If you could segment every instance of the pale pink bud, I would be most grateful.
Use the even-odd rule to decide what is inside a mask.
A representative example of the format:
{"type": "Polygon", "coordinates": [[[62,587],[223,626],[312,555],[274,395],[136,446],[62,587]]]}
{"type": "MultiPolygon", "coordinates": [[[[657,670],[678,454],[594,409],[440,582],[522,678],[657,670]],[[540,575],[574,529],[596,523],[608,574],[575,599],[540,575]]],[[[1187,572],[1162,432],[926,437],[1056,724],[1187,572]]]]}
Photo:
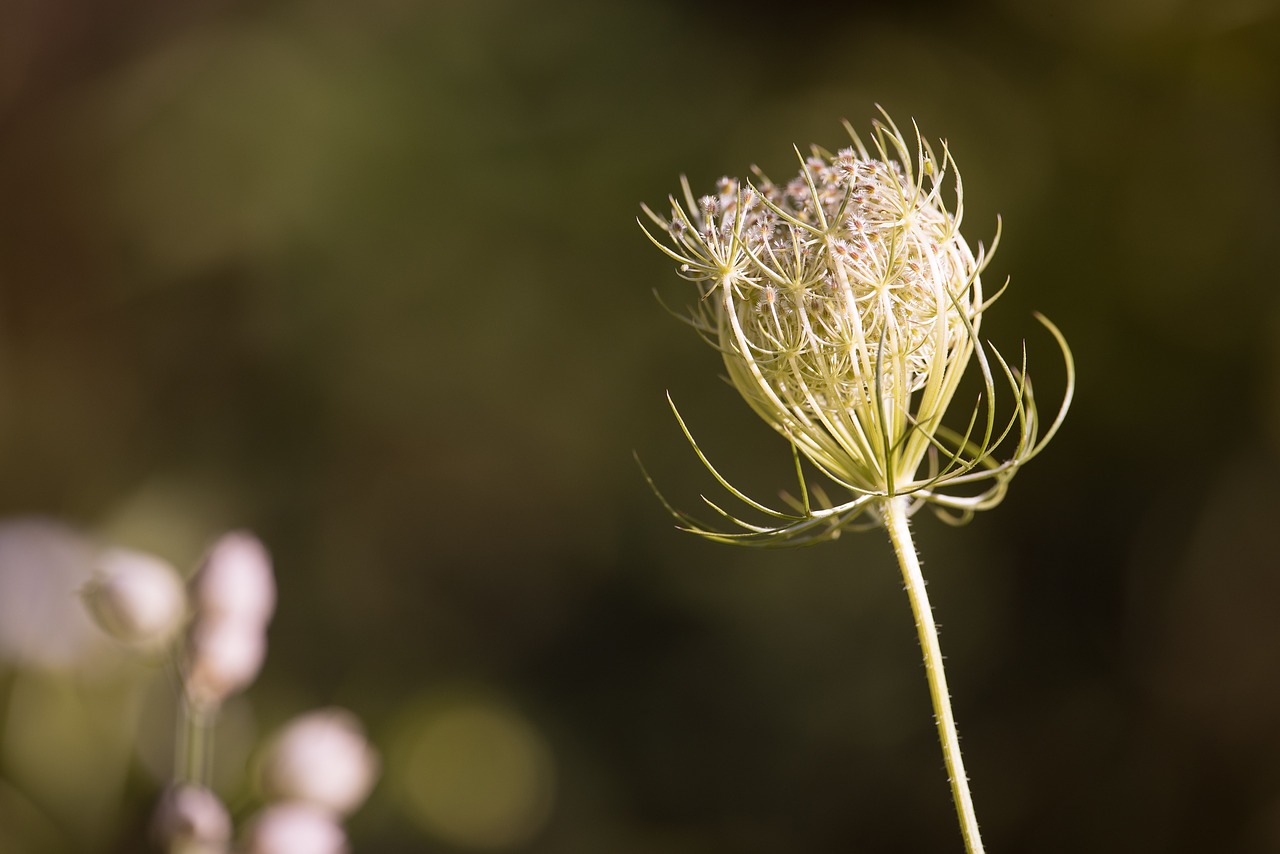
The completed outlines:
{"type": "Polygon", "coordinates": [[[231,835],[232,825],[225,807],[213,793],[202,787],[186,784],[174,786],[166,791],[159,804],[154,817],[153,828],[154,834],[161,846],[170,851],[212,853],[225,851],[231,835]]]}
{"type": "Polygon", "coordinates": [[[224,535],[213,545],[192,581],[194,604],[198,619],[213,618],[232,620],[263,626],[269,621],[275,606],[276,592],[270,557],[262,543],[249,532],[235,531],[224,535]]]}
{"type": "Polygon", "coordinates": [[[105,645],[103,633],[94,626],[86,608],[77,600],[76,593],[88,580],[96,549],[81,532],[57,521],[35,517],[0,520],[0,671],[10,662],[34,668],[60,668],[92,664],[95,651],[105,645]]]}
{"type": "Polygon", "coordinates": [[[377,753],[369,744],[358,719],[348,711],[336,707],[307,713],[292,720],[269,744],[261,764],[262,785],[267,795],[274,798],[305,801],[327,809],[339,815],[349,814],[359,807],[368,795],[377,777],[379,764],[377,753]]]}
{"type": "Polygon", "coordinates": [[[196,703],[203,706],[214,706],[251,684],[260,670],[266,655],[266,639],[264,629],[235,620],[217,619],[201,621],[194,626],[189,638],[186,680],[188,695],[196,703]]]}
{"type": "Polygon", "coordinates": [[[91,616],[106,633],[123,642],[151,646],[160,645],[170,640],[186,619],[187,603],[182,580],[172,566],[159,558],[143,553],[120,549],[110,549],[99,557],[91,579],[81,590],[81,596],[91,616]]]}
{"type": "Polygon", "coordinates": [[[245,834],[243,848],[244,854],[346,854],[348,847],[345,833],[331,813],[309,804],[294,802],[269,806],[252,819],[245,834]]]}

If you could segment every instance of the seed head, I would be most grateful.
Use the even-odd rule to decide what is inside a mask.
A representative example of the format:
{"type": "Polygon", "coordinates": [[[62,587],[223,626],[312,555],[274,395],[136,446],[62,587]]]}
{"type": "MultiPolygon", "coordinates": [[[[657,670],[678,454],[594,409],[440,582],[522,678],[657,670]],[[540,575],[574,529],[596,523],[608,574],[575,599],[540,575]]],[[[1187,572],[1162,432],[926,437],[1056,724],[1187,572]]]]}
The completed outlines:
{"type": "Polygon", "coordinates": [[[845,123],[853,144],[834,155],[818,147],[799,157],[800,172],[788,181],[775,184],[756,169],[757,183],[720,179],[717,197],[706,196],[697,204],[687,181],[682,179],[684,202],[672,198],[673,219],[667,220],[643,208],[670,243],[650,238],[700,291],[689,322],[722,353],[729,379],[755,412],[793,445],[801,484],[790,513],[774,510],[741,494],[714,470],[675,413],[700,458],[731,493],[775,521],[766,527],[748,523],[710,505],[738,531],[726,532],[673,510],[688,529],[716,539],[766,545],[831,538],[882,497],[908,494],[933,505],[951,522],[999,503],[1014,472],[1042,449],[1056,431],[1069,404],[1075,377],[1070,352],[1057,327],[1040,317],[1062,349],[1067,367],[1067,391],[1057,417],[1043,437],[1025,365],[1013,367],[978,337],[983,315],[999,295],[985,297],[981,277],[999,240],[999,228],[990,251],[971,248],[962,235],[963,185],[945,142],[938,156],[916,129],[911,144],[885,114],[868,145],[845,123]],[[978,362],[984,390],[959,430],[942,423],[970,360],[978,362]],[[821,509],[811,507],[800,456],[852,495],[844,504],[832,504],[815,488],[821,509]],[[996,386],[1008,386],[1015,409],[1001,428],[996,421],[996,386]],[[702,229],[674,230],[670,225],[680,218],[702,222],[702,229]],[[995,451],[1008,443],[1009,458],[998,462],[995,451]],[[712,228],[717,213],[725,220],[712,228]]]}

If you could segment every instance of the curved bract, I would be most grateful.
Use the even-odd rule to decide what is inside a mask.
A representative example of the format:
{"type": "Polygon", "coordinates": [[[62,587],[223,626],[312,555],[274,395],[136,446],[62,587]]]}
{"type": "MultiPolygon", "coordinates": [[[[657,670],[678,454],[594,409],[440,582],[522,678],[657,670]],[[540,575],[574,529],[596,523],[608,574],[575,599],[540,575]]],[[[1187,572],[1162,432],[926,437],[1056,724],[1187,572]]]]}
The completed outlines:
{"type": "Polygon", "coordinates": [[[644,228],[651,241],[678,263],[679,274],[700,290],[688,321],[722,354],[729,379],[754,411],[792,444],[800,493],[781,511],[747,497],[717,473],[675,413],[696,454],[725,488],[774,523],[754,525],[707,502],[730,527],[709,526],[672,509],[687,529],[714,539],[753,545],[804,543],[832,538],[882,498],[909,495],[915,503],[932,503],[948,521],[966,521],[975,511],[999,504],[1013,474],[1052,438],[1070,405],[1075,370],[1065,338],[1046,318],[1036,315],[1058,342],[1066,362],[1067,390],[1055,419],[1043,434],[1024,358],[1014,366],[978,337],[984,313],[1000,294],[985,298],[981,275],[996,248],[972,250],[962,236],[963,184],[945,142],[938,153],[915,131],[910,143],[888,117],[874,123],[869,145],[846,123],[852,144],[833,154],[815,146],[807,157],[798,151],[800,173],[785,184],[776,184],[755,169],[755,181],[721,178],[715,193],[696,198],[684,178],[682,198],[671,197],[669,217],[643,207],[658,232],[644,228]],[[961,418],[942,424],[967,367],[976,362],[984,390],[961,418]],[[804,483],[801,455],[850,496],[836,504],[804,483]],[[997,392],[1007,392],[1014,404],[1007,418],[997,418],[997,392]],[[996,459],[998,448],[1009,448],[1006,459],[996,459]]]}

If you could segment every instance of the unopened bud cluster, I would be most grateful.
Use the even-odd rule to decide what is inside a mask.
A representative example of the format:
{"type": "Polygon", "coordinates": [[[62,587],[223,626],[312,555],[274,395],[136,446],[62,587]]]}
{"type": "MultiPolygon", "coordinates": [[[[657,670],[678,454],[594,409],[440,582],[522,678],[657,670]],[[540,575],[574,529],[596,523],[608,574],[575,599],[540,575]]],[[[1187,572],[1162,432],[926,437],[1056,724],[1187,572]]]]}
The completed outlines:
{"type": "Polygon", "coordinates": [[[947,400],[972,351],[971,332],[979,323],[981,262],[960,235],[961,205],[952,214],[944,206],[942,178],[949,164],[921,143],[914,158],[900,134],[880,133],[874,154],[859,141],[833,154],[814,146],[797,176],[780,185],[759,174],[755,184],[722,177],[715,192],[684,206],[673,199],[671,216],[660,220],[673,242],[682,275],[698,284],[703,296],[694,320],[722,350],[731,380],[754,409],[779,432],[798,440],[799,449],[853,488],[881,493],[897,480],[909,480],[927,443],[918,443],[912,462],[895,460],[890,450],[912,422],[911,393],[922,392],[929,407],[912,418],[931,417],[947,400]]]}
{"type": "Polygon", "coordinates": [[[154,825],[157,837],[171,854],[296,854],[346,854],[350,849],[343,822],[365,802],[377,779],[381,762],[355,715],[343,709],[329,708],[303,714],[290,721],[267,743],[257,764],[257,785],[266,803],[244,822],[238,845],[231,846],[232,824],[223,805],[210,790],[194,784],[177,784],[168,789],[157,810],[154,825]]]}
{"type": "Polygon", "coordinates": [[[267,804],[244,824],[239,842],[233,846],[233,823],[221,800],[208,787],[209,757],[200,752],[224,702],[254,681],[266,657],[267,629],[276,605],[276,589],[270,556],[261,542],[249,532],[234,531],[215,541],[187,586],[169,563],[150,555],[118,549],[101,552],[92,579],[81,592],[85,607],[101,628],[116,639],[142,648],[179,647],[184,739],[174,778],[156,808],[152,827],[156,840],[170,854],[344,854],[350,849],[342,822],[365,801],[376,781],[381,763],[355,715],[333,707],[297,717],[272,739],[261,756],[258,782],[267,804]]]}
{"type": "Polygon", "coordinates": [[[1026,372],[995,355],[1004,380],[998,383],[979,335],[982,316],[995,297],[984,299],[980,275],[992,254],[979,245],[975,252],[961,235],[964,187],[945,143],[939,155],[917,132],[909,141],[886,116],[867,144],[846,124],[852,144],[833,153],[817,146],[799,157],[799,174],[779,184],[755,168],[755,181],[721,177],[714,192],[696,198],[686,179],[667,216],[643,208],[659,232],[645,230],[653,242],[678,264],[679,275],[699,287],[690,322],[721,354],[730,380],[752,409],[828,477],[854,495],[850,502],[813,511],[804,486],[791,514],[772,511],[725,485],[751,506],[782,521],[776,528],[761,528],[714,509],[744,533],[725,535],[677,512],[690,529],[718,539],[759,543],[835,536],[845,523],[885,498],[906,494],[958,513],[959,519],[999,502],[1014,471],[1048,441],[1066,411],[1073,376],[1069,350],[1057,329],[1042,319],[1062,347],[1068,370],[1068,391],[1057,421],[1042,440],[1026,372]],[[941,424],[965,370],[976,354],[985,387],[966,432],[941,424]],[[1006,385],[1018,402],[1004,429],[995,426],[995,386],[1006,385]],[[940,487],[987,481],[975,494],[947,495],[940,487]],[[991,458],[1006,437],[1016,446],[1005,463],[991,458]]]}
{"type": "Polygon", "coordinates": [[[214,544],[192,580],[191,594],[194,613],[187,640],[185,679],[188,700],[201,708],[214,708],[231,695],[244,689],[256,678],[266,655],[266,631],[275,606],[276,591],[269,554],[259,540],[247,532],[233,532],[225,535],[214,544]]]}
{"type": "Polygon", "coordinates": [[[342,821],[365,801],[376,780],[380,763],[376,752],[368,742],[358,719],[346,710],[331,708],[308,713],[292,720],[269,743],[259,764],[259,786],[270,803],[248,823],[244,849],[247,854],[287,854],[304,851],[320,854],[340,854],[348,849],[342,821]]]}
{"type": "MultiPolygon", "coordinates": [[[[955,353],[967,338],[963,317],[969,310],[978,264],[958,232],[959,221],[942,207],[935,188],[922,186],[895,160],[884,162],[859,156],[852,147],[830,155],[815,147],[798,176],[781,186],[766,179],[744,188],[738,179],[721,178],[716,194],[701,197],[689,221],[676,205],[668,228],[679,244],[704,258],[704,267],[694,263],[681,270],[702,284],[704,298],[715,293],[734,316],[725,318],[723,343],[746,350],[774,395],[814,418],[833,405],[867,403],[879,392],[918,391],[938,366],[937,357],[955,353]],[[805,388],[820,396],[806,400],[805,388]]],[[[923,161],[923,170],[933,175],[932,158],[923,161]]],[[[747,388],[767,399],[767,391],[747,388]]]]}

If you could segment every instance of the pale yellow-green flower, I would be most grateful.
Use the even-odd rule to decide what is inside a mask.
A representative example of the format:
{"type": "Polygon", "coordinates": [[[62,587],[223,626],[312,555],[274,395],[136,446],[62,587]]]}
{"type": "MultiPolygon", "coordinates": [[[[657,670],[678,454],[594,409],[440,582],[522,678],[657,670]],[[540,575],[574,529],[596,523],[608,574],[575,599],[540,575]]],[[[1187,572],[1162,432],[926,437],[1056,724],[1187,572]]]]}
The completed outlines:
{"type": "Polygon", "coordinates": [[[721,178],[714,193],[697,198],[683,178],[683,199],[672,197],[669,217],[643,208],[659,231],[644,231],[700,292],[689,321],[722,355],[729,379],[754,411],[794,447],[800,491],[783,511],[747,497],[721,476],[699,449],[677,411],[676,417],[698,456],[726,490],[773,521],[759,526],[708,503],[730,526],[709,526],[673,509],[686,528],[710,538],[751,545],[806,543],[833,538],[867,510],[879,522],[881,499],[908,495],[915,506],[929,502],[949,521],[961,521],[1000,502],[1014,473],[1053,437],[1069,406],[1075,378],[1070,350],[1056,326],[1037,314],[1062,349],[1067,371],[1066,394],[1056,417],[1044,435],[1024,360],[1013,366],[979,337],[983,315],[999,295],[985,296],[981,276],[998,242],[973,250],[960,233],[964,186],[946,144],[939,154],[915,131],[910,143],[886,115],[866,144],[846,122],[852,145],[833,154],[816,146],[800,160],[799,175],[777,185],[755,169],[756,181],[721,178]],[[970,361],[978,366],[983,391],[958,419],[942,423],[970,361]],[[800,455],[850,495],[841,503],[832,502],[825,491],[805,484],[800,455]],[[1006,389],[1013,402],[1009,416],[997,419],[997,391],[1006,389]]]}

